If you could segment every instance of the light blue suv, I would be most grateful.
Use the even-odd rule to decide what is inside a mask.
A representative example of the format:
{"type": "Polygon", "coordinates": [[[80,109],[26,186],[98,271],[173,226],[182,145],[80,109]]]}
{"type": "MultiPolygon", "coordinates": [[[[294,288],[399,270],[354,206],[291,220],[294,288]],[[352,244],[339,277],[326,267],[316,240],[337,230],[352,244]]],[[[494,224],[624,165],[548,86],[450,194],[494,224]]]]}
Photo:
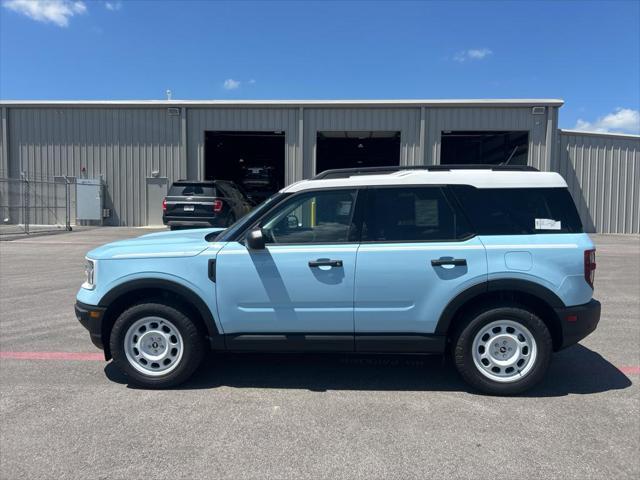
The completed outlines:
{"type": "Polygon", "coordinates": [[[402,167],[328,171],[285,188],[225,230],[205,229],[151,234],[103,246],[87,253],[87,278],[77,295],[76,316],[89,331],[93,342],[137,385],[156,388],[176,386],[190,377],[208,350],[441,354],[450,350],[461,376],[478,390],[493,394],[514,394],[526,390],[544,377],[552,352],[577,342],[595,329],[600,317],[600,304],[592,299],[596,249],[583,228],[565,182],[557,173],[539,172],[529,167],[402,167]]]}

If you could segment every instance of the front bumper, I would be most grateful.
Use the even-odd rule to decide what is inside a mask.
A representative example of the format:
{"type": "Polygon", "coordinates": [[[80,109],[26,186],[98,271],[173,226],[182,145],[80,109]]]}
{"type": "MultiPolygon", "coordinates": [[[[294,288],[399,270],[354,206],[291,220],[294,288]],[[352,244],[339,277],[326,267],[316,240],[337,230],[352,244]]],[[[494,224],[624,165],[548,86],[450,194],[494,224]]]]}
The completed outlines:
{"type": "Polygon", "coordinates": [[[560,349],[573,345],[593,332],[596,328],[600,319],[601,309],[601,304],[596,300],[592,300],[586,304],[575,306],[559,308],[554,309],[560,321],[562,332],[562,342],[560,349]]]}
{"type": "Polygon", "coordinates": [[[104,313],[106,309],[101,307],[86,304],[76,301],[75,306],[75,313],[78,320],[89,332],[92,343],[97,347],[104,350],[104,346],[102,340],[102,324],[104,313]]]}

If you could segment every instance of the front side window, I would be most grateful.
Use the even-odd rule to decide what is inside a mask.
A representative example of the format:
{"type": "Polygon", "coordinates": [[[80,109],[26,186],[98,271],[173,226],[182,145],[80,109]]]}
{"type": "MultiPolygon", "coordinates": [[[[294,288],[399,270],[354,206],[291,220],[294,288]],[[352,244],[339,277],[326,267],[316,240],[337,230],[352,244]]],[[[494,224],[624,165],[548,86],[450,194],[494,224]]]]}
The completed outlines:
{"type": "Polygon", "coordinates": [[[332,190],[321,192],[311,192],[297,196],[284,204],[260,223],[267,244],[340,243],[350,241],[350,233],[353,229],[353,215],[355,206],[356,190],[332,190]]]}
{"type": "Polygon", "coordinates": [[[463,237],[470,233],[464,218],[455,211],[440,187],[433,187],[397,188],[378,188],[370,189],[364,210],[364,220],[362,228],[362,241],[395,242],[445,241],[463,237]]]}

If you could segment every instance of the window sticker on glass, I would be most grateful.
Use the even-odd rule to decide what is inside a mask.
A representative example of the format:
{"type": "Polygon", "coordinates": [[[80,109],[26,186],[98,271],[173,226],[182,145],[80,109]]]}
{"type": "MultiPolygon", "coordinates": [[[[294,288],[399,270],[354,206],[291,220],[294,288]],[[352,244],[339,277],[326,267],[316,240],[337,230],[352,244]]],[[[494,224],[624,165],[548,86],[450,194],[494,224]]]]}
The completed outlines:
{"type": "Polygon", "coordinates": [[[352,202],[350,201],[340,201],[339,204],[337,215],[342,216],[349,216],[351,211],[352,202]]]}
{"type": "Polygon", "coordinates": [[[415,225],[423,227],[436,227],[439,225],[438,210],[438,202],[434,199],[421,199],[415,198],[415,225]]]}
{"type": "Polygon", "coordinates": [[[535,218],[535,230],[561,230],[561,221],[557,221],[552,219],[540,218],[535,218]]]}

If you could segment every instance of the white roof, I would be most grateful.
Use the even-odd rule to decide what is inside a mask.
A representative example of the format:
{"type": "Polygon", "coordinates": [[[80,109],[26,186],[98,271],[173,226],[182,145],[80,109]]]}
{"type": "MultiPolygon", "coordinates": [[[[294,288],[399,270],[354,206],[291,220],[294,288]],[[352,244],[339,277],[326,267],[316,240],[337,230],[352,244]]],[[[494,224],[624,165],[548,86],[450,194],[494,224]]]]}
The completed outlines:
{"type": "Polygon", "coordinates": [[[480,188],[539,188],[568,187],[562,176],[554,172],[520,171],[497,171],[489,170],[457,169],[448,171],[407,170],[384,174],[356,175],[345,178],[333,178],[313,180],[305,180],[289,185],[280,191],[287,193],[291,193],[314,189],[344,187],[378,186],[395,185],[403,186],[416,185],[434,185],[457,184],[468,185],[480,188]]]}

